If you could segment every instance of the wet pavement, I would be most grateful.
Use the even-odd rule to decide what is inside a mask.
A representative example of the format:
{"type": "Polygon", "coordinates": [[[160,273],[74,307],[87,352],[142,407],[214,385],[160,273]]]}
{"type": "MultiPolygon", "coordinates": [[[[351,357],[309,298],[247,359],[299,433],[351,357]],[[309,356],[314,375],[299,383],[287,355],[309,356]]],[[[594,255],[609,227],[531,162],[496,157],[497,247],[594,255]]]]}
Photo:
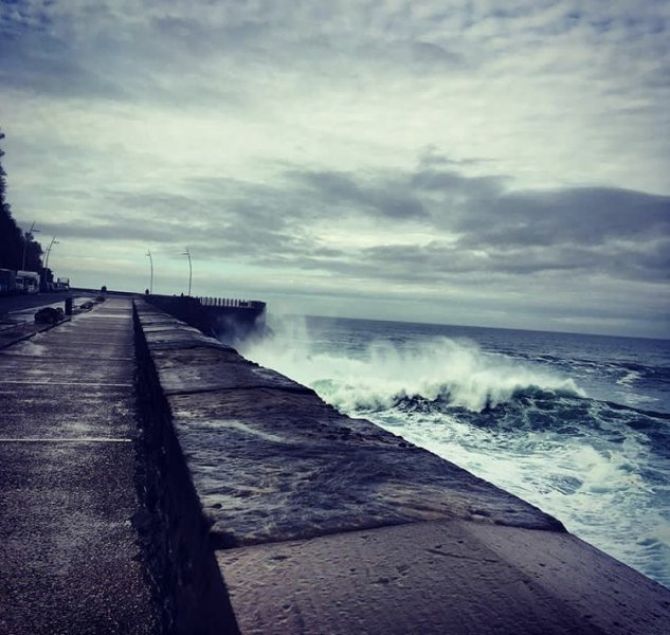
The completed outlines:
{"type": "MultiPolygon", "coordinates": [[[[35,322],[35,314],[38,310],[50,307],[56,309],[61,309],[64,313],[66,306],[65,301],[69,296],[76,307],[90,298],[67,293],[40,293],[32,295],[8,296],[0,297],[0,350],[21,341],[27,340],[37,333],[46,331],[53,327],[53,323],[35,322]]],[[[60,322],[70,320],[69,316],[63,315],[60,322]]],[[[80,313],[79,309],[75,308],[74,313],[80,313]]]]}
{"type": "Polygon", "coordinates": [[[141,560],[138,538],[132,520],[139,506],[135,484],[136,462],[134,439],[137,429],[134,386],[135,367],[131,302],[126,299],[111,299],[93,309],[34,337],[0,350],[0,634],[82,633],[156,633],[159,623],[141,560]]]}

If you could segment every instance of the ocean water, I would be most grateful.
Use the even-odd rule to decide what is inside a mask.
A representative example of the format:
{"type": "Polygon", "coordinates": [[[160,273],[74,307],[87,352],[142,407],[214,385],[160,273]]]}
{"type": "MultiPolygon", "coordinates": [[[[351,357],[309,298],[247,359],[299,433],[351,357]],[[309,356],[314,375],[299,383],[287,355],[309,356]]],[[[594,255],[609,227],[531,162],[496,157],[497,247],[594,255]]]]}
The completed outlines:
{"type": "Polygon", "coordinates": [[[348,415],[364,417],[542,508],[562,521],[569,531],[670,588],[670,341],[498,329],[308,317],[269,318],[274,334],[241,348],[244,355],[314,388],[323,399],[348,415]]]}

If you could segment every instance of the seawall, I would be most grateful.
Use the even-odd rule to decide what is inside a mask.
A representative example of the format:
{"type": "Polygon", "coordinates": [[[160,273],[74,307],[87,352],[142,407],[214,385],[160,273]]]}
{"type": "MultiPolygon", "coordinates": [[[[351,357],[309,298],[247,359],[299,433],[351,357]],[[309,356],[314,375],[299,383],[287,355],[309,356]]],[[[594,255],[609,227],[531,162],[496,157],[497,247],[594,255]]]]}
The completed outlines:
{"type": "Polygon", "coordinates": [[[244,359],[234,350],[138,298],[134,314],[146,469],[139,479],[147,501],[144,551],[163,599],[164,622],[179,632],[306,633],[568,633],[666,633],[670,628],[670,591],[566,532],[560,522],[518,498],[364,420],[345,417],[323,402],[312,390],[244,359]]]}
{"type": "Polygon", "coordinates": [[[206,334],[215,336],[219,339],[232,344],[249,336],[253,333],[263,331],[264,325],[266,303],[258,301],[249,301],[219,298],[154,295],[146,295],[144,299],[160,310],[164,311],[206,334]]]}

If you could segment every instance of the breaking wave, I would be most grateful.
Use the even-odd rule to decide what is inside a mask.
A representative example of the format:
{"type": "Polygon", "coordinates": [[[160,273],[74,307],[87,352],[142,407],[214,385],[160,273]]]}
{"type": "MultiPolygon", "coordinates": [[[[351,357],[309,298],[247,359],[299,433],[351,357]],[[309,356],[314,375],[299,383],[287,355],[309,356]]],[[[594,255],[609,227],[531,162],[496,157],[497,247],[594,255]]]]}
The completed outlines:
{"type": "Polygon", "coordinates": [[[474,412],[483,412],[529,394],[585,396],[573,380],[525,363],[518,363],[497,354],[484,352],[474,341],[437,337],[427,341],[410,343],[400,346],[388,341],[375,341],[354,356],[349,352],[318,351],[318,342],[311,341],[304,327],[294,326],[288,338],[292,345],[286,346],[287,335],[278,331],[270,338],[252,344],[243,351],[246,356],[262,364],[278,370],[315,389],[327,401],[347,413],[363,413],[384,410],[404,404],[427,402],[440,403],[474,412]]]}
{"type": "Polygon", "coordinates": [[[240,352],[315,389],[323,399],[348,415],[363,416],[557,516],[570,530],[670,588],[670,479],[667,466],[670,459],[670,415],[661,395],[670,378],[668,367],[652,356],[648,365],[621,358],[618,341],[574,346],[558,335],[481,332],[483,347],[471,339],[427,333],[423,326],[345,321],[307,322],[293,318],[271,324],[275,335],[249,344],[240,352]]]}

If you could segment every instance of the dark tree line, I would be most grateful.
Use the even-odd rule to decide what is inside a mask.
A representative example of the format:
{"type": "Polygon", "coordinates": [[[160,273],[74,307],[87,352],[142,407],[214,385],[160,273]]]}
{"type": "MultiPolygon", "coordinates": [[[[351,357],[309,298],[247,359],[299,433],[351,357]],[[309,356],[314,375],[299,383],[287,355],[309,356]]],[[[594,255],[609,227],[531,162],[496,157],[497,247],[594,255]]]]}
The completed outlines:
{"type": "MultiPolygon", "coordinates": [[[[25,232],[18,226],[11,213],[10,205],[6,200],[6,173],[2,166],[1,160],[5,153],[0,147],[0,268],[18,270],[23,268],[24,251],[25,247],[25,269],[38,272],[42,271],[42,248],[29,232],[25,232]]],[[[0,142],[6,136],[0,130],[0,142]]]]}

